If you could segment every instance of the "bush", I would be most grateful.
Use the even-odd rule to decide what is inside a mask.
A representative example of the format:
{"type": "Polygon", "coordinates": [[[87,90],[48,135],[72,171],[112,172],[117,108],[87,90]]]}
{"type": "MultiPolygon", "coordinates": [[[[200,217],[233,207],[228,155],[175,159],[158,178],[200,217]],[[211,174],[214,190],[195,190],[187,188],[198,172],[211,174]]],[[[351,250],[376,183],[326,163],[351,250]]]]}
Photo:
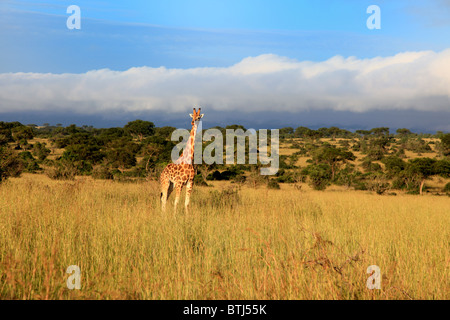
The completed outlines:
{"type": "Polygon", "coordinates": [[[368,189],[367,186],[367,184],[363,181],[358,181],[354,183],[354,189],[357,190],[363,190],[363,191],[368,189]]]}
{"type": "Polygon", "coordinates": [[[276,175],[276,182],[281,183],[294,183],[295,181],[295,177],[293,172],[291,171],[287,171],[284,169],[279,169],[279,170],[276,175]]]}
{"type": "Polygon", "coordinates": [[[444,186],[443,191],[447,193],[450,193],[450,182],[448,183],[444,186]]]}
{"type": "Polygon", "coordinates": [[[383,150],[382,150],[378,148],[374,149],[370,149],[367,154],[367,158],[371,160],[372,161],[382,160],[384,156],[384,154],[383,150]]]}
{"type": "Polygon", "coordinates": [[[23,163],[24,172],[33,173],[34,173],[39,170],[41,170],[37,162],[33,156],[29,151],[25,151],[18,154],[21,160],[23,163]]]}
{"type": "Polygon", "coordinates": [[[209,186],[206,181],[205,182],[201,174],[198,174],[194,176],[194,184],[198,186],[209,186]]]}
{"type": "Polygon", "coordinates": [[[416,138],[418,139],[409,139],[406,143],[406,149],[416,153],[423,153],[432,151],[431,147],[423,140],[420,138],[416,138]]]}
{"type": "Polygon", "coordinates": [[[218,181],[223,180],[222,176],[220,172],[221,171],[215,170],[213,173],[208,175],[206,179],[209,180],[214,180],[218,181]]]}
{"type": "Polygon", "coordinates": [[[199,206],[202,206],[218,208],[234,208],[241,203],[241,199],[240,194],[238,188],[229,188],[221,191],[215,190],[209,191],[209,197],[204,197],[200,198],[197,202],[199,206]]]}
{"type": "Polygon", "coordinates": [[[41,161],[45,160],[46,158],[50,153],[50,149],[46,148],[46,145],[47,144],[38,142],[34,144],[33,149],[33,155],[34,155],[41,161]]]}
{"type": "Polygon", "coordinates": [[[48,169],[47,174],[47,176],[51,178],[51,179],[60,180],[74,180],[75,177],[78,172],[76,167],[72,162],[68,161],[58,161],[60,162],[56,162],[55,167],[48,169]]]}
{"type": "Polygon", "coordinates": [[[405,149],[401,147],[402,148],[399,148],[397,152],[395,153],[395,157],[396,156],[403,159],[406,158],[405,149]]]}
{"type": "Polygon", "coordinates": [[[390,184],[387,180],[387,178],[384,174],[377,172],[373,173],[371,173],[366,176],[367,182],[366,181],[367,189],[371,191],[375,191],[376,193],[381,195],[382,194],[386,191],[390,189],[390,184]]]}
{"type": "Polygon", "coordinates": [[[331,168],[329,165],[325,164],[319,164],[317,165],[310,165],[303,170],[302,172],[307,174],[309,177],[309,183],[311,187],[316,190],[324,190],[326,187],[330,182],[332,173],[331,172],[331,168]]]}
{"type": "Polygon", "coordinates": [[[342,185],[347,187],[351,187],[361,174],[356,168],[353,164],[347,164],[345,168],[339,171],[336,176],[335,183],[338,185],[342,185]]]}
{"type": "Polygon", "coordinates": [[[270,181],[269,179],[268,186],[267,184],[268,189],[280,189],[280,185],[278,184],[276,180],[272,179],[270,181]]]}
{"type": "Polygon", "coordinates": [[[92,171],[92,177],[95,179],[113,179],[113,175],[107,167],[99,165],[100,166],[95,166],[92,171]]]}
{"type": "Polygon", "coordinates": [[[405,169],[406,165],[406,164],[400,157],[392,156],[388,156],[390,157],[385,157],[382,161],[385,165],[386,171],[389,177],[391,178],[397,175],[403,170],[405,169]]]}
{"type": "Polygon", "coordinates": [[[21,160],[18,156],[17,153],[6,145],[0,147],[0,183],[10,177],[18,177],[21,173],[23,168],[23,164],[21,160]]]}
{"type": "Polygon", "coordinates": [[[371,172],[382,171],[382,168],[380,164],[372,162],[367,156],[363,161],[361,165],[365,170],[371,172]]]}
{"type": "Polygon", "coordinates": [[[397,178],[395,178],[392,182],[392,189],[397,189],[399,190],[404,189],[406,188],[406,184],[404,179],[399,177],[397,178]]]}
{"type": "Polygon", "coordinates": [[[235,183],[242,184],[246,182],[246,176],[242,175],[238,175],[232,179],[232,183],[235,183]]]}

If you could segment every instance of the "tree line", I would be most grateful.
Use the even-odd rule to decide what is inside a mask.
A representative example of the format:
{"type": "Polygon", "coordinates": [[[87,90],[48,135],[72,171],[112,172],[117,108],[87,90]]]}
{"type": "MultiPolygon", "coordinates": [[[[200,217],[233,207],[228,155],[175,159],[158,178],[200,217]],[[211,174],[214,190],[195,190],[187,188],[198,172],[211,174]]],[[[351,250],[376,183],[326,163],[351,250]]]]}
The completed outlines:
{"type": "MultiPolygon", "coordinates": [[[[432,176],[439,175],[445,178],[450,177],[450,134],[441,132],[434,134],[418,134],[404,128],[391,133],[387,127],[374,128],[370,130],[357,130],[353,132],[336,127],[313,129],[301,126],[296,128],[288,127],[279,129],[281,142],[296,150],[290,156],[280,156],[280,169],[275,177],[259,176],[259,168],[263,165],[210,165],[202,164],[197,166],[196,183],[206,185],[212,180],[230,180],[234,183],[246,183],[256,187],[261,184],[265,184],[270,188],[279,188],[280,183],[298,183],[308,182],[314,189],[321,190],[332,184],[341,185],[359,190],[373,190],[380,194],[393,189],[403,189],[412,193],[423,193],[426,180],[432,176]],[[308,157],[306,166],[300,167],[295,165],[300,157],[308,157]],[[406,151],[415,152],[419,156],[413,159],[407,159],[406,151]],[[434,157],[421,157],[421,153],[430,153],[434,144],[434,157]],[[433,138],[436,140],[427,142],[425,138],[433,138]],[[359,166],[355,153],[359,153],[359,166]]],[[[23,172],[35,173],[44,172],[53,179],[72,179],[77,175],[90,175],[95,178],[123,180],[137,178],[145,178],[156,179],[161,171],[171,160],[172,149],[178,143],[170,140],[174,127],[156,127],[152,121],[135,120],[127,123],[124,127],[108,128],[95,128],[91,126],[61,125],[49,126],[24,125],[18,122],[0,122],[0,182],[9,177],[19,176],[23,172]],[[45,142],[29,142],[34,138],[45,142]],[[50,159],[49,154],[59,154],[50,159]]],[[[224,127],[214,127],[225,133],[226,129],[246,129],[240,125],[232,125],[224,127]]],[[[200,147],[207,147],[207,142],[200,147]]],[[[448,183],[445,188],[450,190],[448,183]]]]}

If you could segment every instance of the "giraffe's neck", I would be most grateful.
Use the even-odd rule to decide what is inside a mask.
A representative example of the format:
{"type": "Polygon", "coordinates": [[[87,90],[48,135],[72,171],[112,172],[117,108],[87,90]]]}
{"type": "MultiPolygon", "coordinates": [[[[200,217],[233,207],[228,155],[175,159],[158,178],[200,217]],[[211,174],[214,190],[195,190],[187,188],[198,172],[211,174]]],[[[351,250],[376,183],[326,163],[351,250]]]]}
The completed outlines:
{"type": "Polygon", "coordinates": [[[190,137],[184,150],[183,153],[177,161],[176,163],[179,164],[193,164],[194,152],[195,139],[198,126],[197,123],[194,122],[190,133],[190,137]]]}

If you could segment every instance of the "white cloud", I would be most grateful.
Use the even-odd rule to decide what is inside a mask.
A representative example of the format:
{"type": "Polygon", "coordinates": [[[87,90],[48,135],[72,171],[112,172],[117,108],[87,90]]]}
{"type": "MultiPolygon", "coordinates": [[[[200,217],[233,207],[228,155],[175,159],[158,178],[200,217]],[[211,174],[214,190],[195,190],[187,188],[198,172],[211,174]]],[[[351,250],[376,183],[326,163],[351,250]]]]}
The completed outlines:
{"type": "Polygon", "coordinates": [[[121,72],[104,69],[77,74],[8,73],[0,74],[0,112],[35,111],[68,111],[84,114],[106,113],[113,111],[133,111],[156,110],[164,112],[184,111],[194,105],[221,111],[239,110],[246,112],[274,110],[285,111],[300,111],[310,109],[328,109],[360,112],[374,110],[408,109],[426,111],[450,111],[450,49],[438,53],[430,51],[400,53],[394,56],[366,59],[335,57],[321,62],[299,61],[270,54],[246,58],[234,65],[226,68],[203,68],[177,69],[138,67],[121,72]]]}

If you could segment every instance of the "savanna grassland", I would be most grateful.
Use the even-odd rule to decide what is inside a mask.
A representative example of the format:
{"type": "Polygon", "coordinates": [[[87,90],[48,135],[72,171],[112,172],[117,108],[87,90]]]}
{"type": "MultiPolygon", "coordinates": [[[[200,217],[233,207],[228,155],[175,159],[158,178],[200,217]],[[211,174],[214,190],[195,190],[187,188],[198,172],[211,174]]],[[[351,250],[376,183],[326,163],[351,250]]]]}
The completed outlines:
{"type": "Polygon", "coordinates": [[[175,214],[169,209],[165,215],[160,212],[158,183],[154,181],[119,182],[112,180],[96,180],[89,177],[78,177],[73,181],[53,180],[42,174],[24,174],[19,178],[11,178],[0,185],[0,298],[5,299],[449,299],[449,284],[450,197],[427,194],[420,196],[408,194],[384,195],[334,186],[324,191],[316,191],[305,184],[300,190],[289,184],[282,184],[280,190],[269,189],[264,186],[255,188],[218,181],[209,182],[215,187],[195,186],[189,216],[181,209],[175,214]],[[368,290],[365,284],[369,276],[366,271],[370,265],[379,265],[382,275],[381,290],[368,290]],[[78,265],[81,270],[81,290],[69,290],[65,284],[69,276],[65,271],[69,265],[78,265]]]}
{"type": "MultiPolygon", "coordinates": [[[[180,204],[178,212],[173,212],[173,195],[165,214],[160,211],[158,176],[170,160],[175,143],[170,139],[173,127],[156,128],[152,122],[136,120],[121,128],[97,129],[85,126],[36,126],[0,122],[0,299],[342,299],[449,299],[450,181],[450,133],[416,134],[401,128],[394,135],[385,127],[351,132],[332,127],[313,130],[304,127],[280,129],[280,169],[275,176],[260,176],[259,165],[198,165],[189,215],[180,204]],[[81,289],[67,289],[68,267],[75,265],[81,269],[81,289]],[[381,274],[381,289],[367,289],[368,266],[378,266],[381,274]]],[[[242,126],[233,125],[219,130],[236,129],[242,126]]]]}

